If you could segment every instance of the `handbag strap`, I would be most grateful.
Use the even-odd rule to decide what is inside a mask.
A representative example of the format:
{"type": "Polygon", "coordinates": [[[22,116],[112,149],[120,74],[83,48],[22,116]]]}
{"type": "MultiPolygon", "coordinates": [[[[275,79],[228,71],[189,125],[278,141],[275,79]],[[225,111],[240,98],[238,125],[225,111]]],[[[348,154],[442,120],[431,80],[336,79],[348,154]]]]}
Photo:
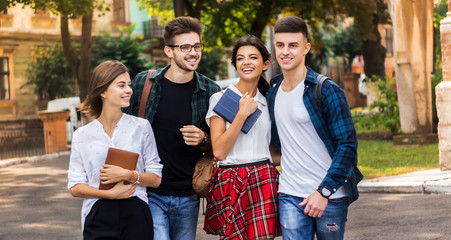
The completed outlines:
{"type": "Polygon", "coordinates": [[[141,98],[139,111],[138,116],[139,117],[144,118],[145,111],[148,97],[153,83],[153,79],[149,78],[152,74],[156,72],[156,70],[149,70],[146,77],[141,98]]]}

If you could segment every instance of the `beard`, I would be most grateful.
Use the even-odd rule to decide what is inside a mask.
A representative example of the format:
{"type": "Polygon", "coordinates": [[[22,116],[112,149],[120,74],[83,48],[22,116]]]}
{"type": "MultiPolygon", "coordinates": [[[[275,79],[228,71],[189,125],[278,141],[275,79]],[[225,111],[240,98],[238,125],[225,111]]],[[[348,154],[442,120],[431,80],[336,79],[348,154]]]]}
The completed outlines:
{"type": "MultiPolygon", "coordinates": [[[[177,66],[181,69],[187,72],[197,71],[199,65],[198,63],[193,67],[190,66],[186,64],[185,60],[189,59],[189,58],[193,57],[193,55],[189,55],[184,58],[181,58],[175,55],[174,57],[174,61],[177,66]]],[[[200,59],[200,56],[194,56],[196,57],[200,59]]]]}

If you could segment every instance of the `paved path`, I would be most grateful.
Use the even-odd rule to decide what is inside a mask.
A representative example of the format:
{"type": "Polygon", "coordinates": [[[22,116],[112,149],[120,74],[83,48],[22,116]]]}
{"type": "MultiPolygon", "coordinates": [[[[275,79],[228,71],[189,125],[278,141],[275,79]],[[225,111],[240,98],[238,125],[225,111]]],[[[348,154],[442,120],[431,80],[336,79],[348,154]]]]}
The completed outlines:
{"type": "MultiPolygon", "coordinates": [[[[71,239],[81,239],[80,212],[82,200],[72,197],[66,188],[67,176],[68,156],[62,156],[44,160],[0,168],[0,240],[30,239],[34,240],[71,239]]],[[[367,240],[378,239],[393,239],[400,240],[423,239],[451,239],[451,195],[441,194],[398,194],[376,193],[363,193],[358,201],[351,206],[345,235],[345,239],[367,240]]],[[[202,229],[203,218],[200,212],[197,239],[201,240],[218,239],[218,237],[206,235],[202,229]]]]}

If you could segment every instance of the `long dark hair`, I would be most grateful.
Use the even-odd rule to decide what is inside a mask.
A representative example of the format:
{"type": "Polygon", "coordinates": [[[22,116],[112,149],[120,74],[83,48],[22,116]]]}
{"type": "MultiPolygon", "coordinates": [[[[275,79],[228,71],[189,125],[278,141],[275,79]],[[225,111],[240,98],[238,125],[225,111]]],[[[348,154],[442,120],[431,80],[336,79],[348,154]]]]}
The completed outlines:
{"type": "Polygon", "coordinates": [[[88,116],[98,118],[102,111],[103,107],[103,103],[100,95],[105,92],[114,80],[120,75],[129,71],[126,66],[120,62],[116,60],[107,60],[98,65],[95,69],[92,75],[90,85],[89,92],[85,100],[80,106],[80,111],[88,115],[88,116]]]}
{"type": "MultiPolygon", "coordinates": [[[[263,63],[269,60],[271,55],[264,44],[260,39],[255,36],[251,35],[247,35],[242,37],[236,42],[232,52],[231,63],[235,68],[236,70],[236,62],[237,52],[241,47],[246,46],[252,46],[256,48],[261,54],[263,59],[263,63]]],[[[258,85],[258,89],[264,97],[269,89],[269,85],[268,81],[264,78],[262,74],[259,80],[258,85]]]]}

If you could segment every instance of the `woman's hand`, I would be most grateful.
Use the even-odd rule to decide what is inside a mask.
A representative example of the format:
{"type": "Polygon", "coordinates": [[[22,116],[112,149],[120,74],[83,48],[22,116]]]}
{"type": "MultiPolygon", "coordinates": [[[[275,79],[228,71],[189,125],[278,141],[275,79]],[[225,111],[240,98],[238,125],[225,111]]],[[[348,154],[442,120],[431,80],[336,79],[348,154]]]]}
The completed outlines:
{"type": "Polygon", "coordinates": [[[254,99],[248,95],[248,92],[246,92],[240,100],[239,103],[239,109],[238,114],[240,114],[245,117],[247,117],[255,112],[258,106],[258,105],[254,99]]]}
{"type": "Polygon", "coordinates": [[[116,183],[121,181],[125,181],[129,180],[132,173],[131,171],[115,165],[103,164],[104,169],[100,169],[100,180],[102,184],[107,184],[116,183]]]}
{"type": "Polygon", "coordinates": [[[108,191],[111,198],[112,199],[124,199],[132,197],[135,191],[136,185],[134,184],[124,184],[123,180],[122,182],[118,182],[114,187],[109,190],[108,191]]]}

